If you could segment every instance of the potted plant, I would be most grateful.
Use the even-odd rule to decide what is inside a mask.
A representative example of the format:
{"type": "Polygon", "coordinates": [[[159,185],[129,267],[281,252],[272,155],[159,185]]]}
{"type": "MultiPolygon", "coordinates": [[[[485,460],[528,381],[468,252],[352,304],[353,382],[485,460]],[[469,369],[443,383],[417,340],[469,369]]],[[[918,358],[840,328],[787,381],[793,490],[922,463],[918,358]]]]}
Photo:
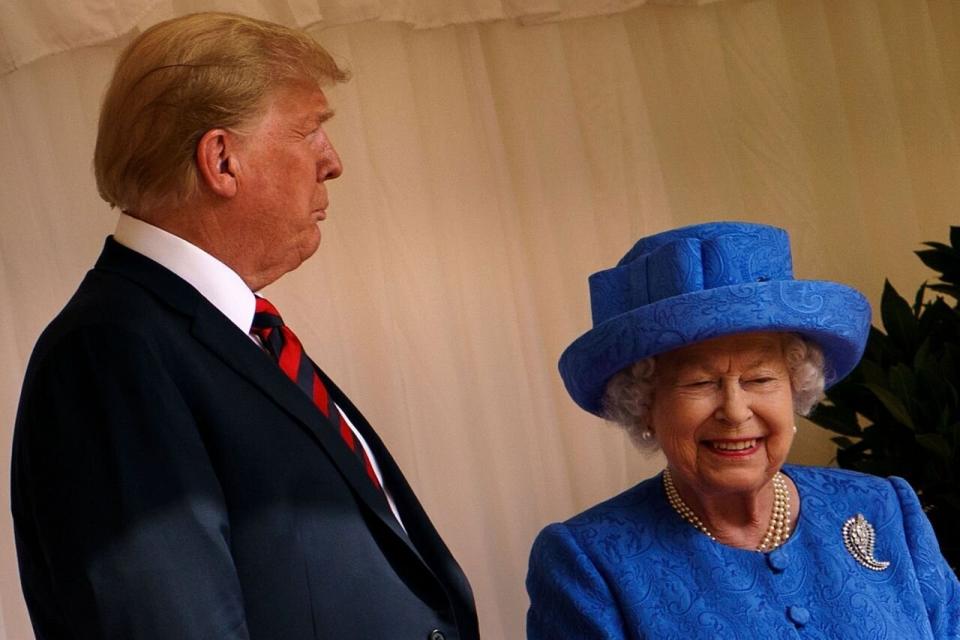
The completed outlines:
{"type": "Polygon", "coordinates": [[[916,491],[935,530],[944,555],[955,571],[960,565],[960,475],[957,471],[960,436],[960,227],[950,227],[950,245],[937,242],[925,242],[926,249],[915,252],[924,263],[940,274],[937,283],[921,285],[911,305],[886,281],[882,295],[880,313],[883,328],[871,327],[864,357],[852,374],[829,390],[826,398],[809,418],[815,423],[839,435],[832,438],[838,447],[836,459],[840,467],[883,476],[896,475],[905,478],[916,491]]]}

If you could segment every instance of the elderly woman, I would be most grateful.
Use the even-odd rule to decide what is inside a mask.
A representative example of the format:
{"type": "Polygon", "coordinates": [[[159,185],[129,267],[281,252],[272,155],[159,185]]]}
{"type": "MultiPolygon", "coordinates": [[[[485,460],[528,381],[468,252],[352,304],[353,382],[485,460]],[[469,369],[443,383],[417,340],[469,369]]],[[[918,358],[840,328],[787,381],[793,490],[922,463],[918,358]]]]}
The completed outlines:
{"type": "Polygon", "coordinates": [[[893,639],[960,638],[960,585],[945,560],[914,492],[901,478],[883,479],[847,471],[785,464],[796,430],[794,414],[806,414],[822,396],[824,389],[850,372],[862,354],[870,324],[869,304],[860,293],[837,283],[793,280],[788,237],[782,229],[746,223],[712,223],[679,229],[641,239],[617,266],[590,278],[594,328],[574,342],[561,357],[560,371],[570,395],[583,409],[623,424],[641,449],[661,448],[668,464],[662,473],[540,534],[533,547],[527,584],[530,596],[527,637],[534,640],[750,638],[893,639]]]}

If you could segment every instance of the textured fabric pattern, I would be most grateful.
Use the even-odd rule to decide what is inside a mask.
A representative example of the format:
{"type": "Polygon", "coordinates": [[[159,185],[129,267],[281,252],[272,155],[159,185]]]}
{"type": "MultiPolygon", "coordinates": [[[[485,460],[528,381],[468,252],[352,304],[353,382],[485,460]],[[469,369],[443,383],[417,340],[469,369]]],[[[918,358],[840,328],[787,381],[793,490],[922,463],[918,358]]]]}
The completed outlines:
{"type": "Polygon", "coordinates": [[[595,273],[589,278],[594,327],[572,343],[561,356],[559,370],[571,397],[584,409],[599,415],[602,392],[611,376],[637,360],[710,338],[751,331],[784,331],[801,333],[819,344],[825,355],[827,387],[849,373],[860,359],[869,330],[871,313],[867,300],[857,290],[829,281],[794,280],[788,233],[782,229],[766,225],[738,222],[714,222],[679,228],[640,239],[614,268],[595,273]]]}
{"type": "Polygon", "coordinates": [[[533,543],[527,585],[531,600],[527,630],[529,640],[555,640],[562,638],[618,640],[716,638],[728,639],[811,638],[826,640],[867,639],[950,639],[960,637],[960,585],[941,555],[934,534],[912,489],[899,477],[886,480],[843,470],[788,466],[783,470],[796,484],[801,496],[801,511],[794,534],[783,546],[767,555],[716,544],[681,519],[668,505],[659,475],[563,523],[548,526],[533,543]],[[844,547],[840,530],[845,520],[861,512],[876,530],[876,558],[892,562],[885,571],[872,571],[857,563],[844,547]]]}

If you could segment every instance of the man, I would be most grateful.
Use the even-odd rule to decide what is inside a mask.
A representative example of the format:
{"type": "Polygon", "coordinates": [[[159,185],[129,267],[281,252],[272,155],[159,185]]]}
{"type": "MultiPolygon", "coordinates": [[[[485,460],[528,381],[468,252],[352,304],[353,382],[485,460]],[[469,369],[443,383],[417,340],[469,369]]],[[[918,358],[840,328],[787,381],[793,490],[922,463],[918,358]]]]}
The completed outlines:
{"type": "Polygon", "coordinates": [[[374,430],[338,388],[304,356],[296,338],[269,303],[253,295],[315,253],[328,201],[324,183],[341,175],[341,163],[322,126],[332,114],[321,87],[346,78],[328,54],[305,34],[276,25],[227,14],[197,14],[159,24],[139,36],[122,54],[102,107],[94,165],[100,194],[124,213],[92,272],[38,341],[27,372],[15,430],[12,501],[22,584],[37,638],[264,639],[349,638],[403,640],[478,639],[476,610],[468,583],[374,430]]]}

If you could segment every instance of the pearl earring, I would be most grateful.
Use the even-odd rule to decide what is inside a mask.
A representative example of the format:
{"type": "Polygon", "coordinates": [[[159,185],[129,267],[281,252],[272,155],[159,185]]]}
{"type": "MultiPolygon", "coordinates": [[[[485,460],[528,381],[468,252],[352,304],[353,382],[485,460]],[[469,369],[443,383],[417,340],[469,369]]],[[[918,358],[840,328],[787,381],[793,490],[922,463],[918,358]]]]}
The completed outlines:
{"type": "Polygon", "coordinates": [[[645,441],[649,441],[653,438],[653,433],[651,429],[647,429],[643,431],[642,431],[640,435],[641,435],[641,439],[645,441]]]}
{"type": "Polygon", "coordinates": [[[795,423],[793,426],[793,432],[796,433],[797,433],[798,429],[797,425],[795,423]]]}

